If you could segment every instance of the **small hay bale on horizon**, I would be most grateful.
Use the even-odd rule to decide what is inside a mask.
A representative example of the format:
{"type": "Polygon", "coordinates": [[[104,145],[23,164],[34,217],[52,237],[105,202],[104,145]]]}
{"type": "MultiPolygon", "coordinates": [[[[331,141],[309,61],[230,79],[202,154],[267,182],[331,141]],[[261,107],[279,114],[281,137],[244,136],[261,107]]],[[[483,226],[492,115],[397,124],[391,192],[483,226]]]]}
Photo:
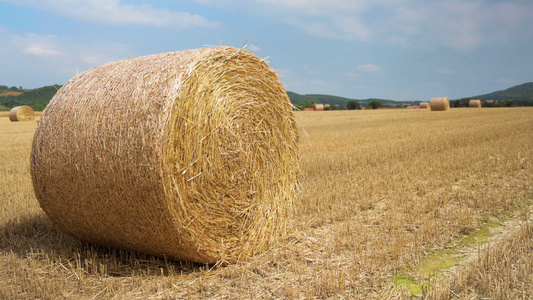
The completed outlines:
{"type": "Polygon", "coordinates": [[[106,64],[76,75],[57,92],[43,113],[34,137],[31,158],[31,172],[35,193],[43,210],[59,228],[82,241],[155,255],[206,263],[229,263],[245,260],[272,245],[287,232],[298,195],[299,160],[298,155],[298,130],[290,100],[276,73],[266,62],[247,50],[230,47],[210,47],[132,58],[106,64]]]}
{"type": "Polygon", "coordinates": [[[482,106],[481,100],[479,99],[473,99],[469,101],[469,107],[472,108],[481,108],[482,106]]]}
{"type": "Polygon", "coordinates": [[[9,118],[11,122],[26,121],[33,121],[35,118],[35,113],[33,109],[31,107],[27,106],[17,106],[10,110],[9,114],[9,118]]]}
{"type": "Polygon", "coordinates": [[[439,97],[435,98],[432,98],[429,105],[431,110],[432,111],[448,111],[450,107],[449,105],[449,101],[448,97],[439,97]]]}
{"type": "Polygon", "coordinates": [[[430,107],[429,102],[420,102],[419,107],[421,109],[429,109],[430,107]]]}
{"type": "Polygon", "coordinates": [[[325,105],[323,104],[315,104],[314,109],[315,107],[315,111],[324,111],[325,107],[325,105]]]}

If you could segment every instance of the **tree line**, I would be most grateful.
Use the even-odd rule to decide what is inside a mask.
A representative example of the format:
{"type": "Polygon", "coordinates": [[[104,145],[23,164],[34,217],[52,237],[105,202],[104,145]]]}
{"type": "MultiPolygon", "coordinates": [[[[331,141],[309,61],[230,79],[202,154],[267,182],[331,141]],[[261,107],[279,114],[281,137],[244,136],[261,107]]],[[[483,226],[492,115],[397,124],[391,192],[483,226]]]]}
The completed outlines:
{"type": "Polygon", "coordinates": [[[3,108],[5,110],[9,110],[14,107],[18,106],[25,105],[29,106],[36,111],[43,111],[46,106],[56,93],[61,86],[57,85],[49,86],[33,89],[24,89],[21,87],[8,87],[4,85],[0,85],[0,94],[7,92],[23,92],[23,94],[15,96],[10,95],[0,97],[0,108],[3,108]]]}
{"type": "MultiPolygon", "coordinates": [[[[533,106],[533,100],[522,100],[507,99],[503,100],[481,100],[482,107],[505,107],[526,106],[533,106]]],[[[450,106],[455,107],[468,107],[469,103],[472,98],[462,98],[455,100],[451,101],[450,106]]]]}
{"type": "MultiPolygon", "coordinates": [[[[353,100],[347,102],[346,105],[338,104],[331,104],[324,107],[324,110],[351,110],[362,109],[363,106],[357,101],[353,100]]],[[[315,108],[316,101],[312,100],[306,100],[302,103],[299,103],[294,105],[297,110],[305,110],[305,108],[315,108]]],[[[377,109],[385,106],[380,100],[375,100],[368,103],[365,107],[368,109],[377,109]]]]}

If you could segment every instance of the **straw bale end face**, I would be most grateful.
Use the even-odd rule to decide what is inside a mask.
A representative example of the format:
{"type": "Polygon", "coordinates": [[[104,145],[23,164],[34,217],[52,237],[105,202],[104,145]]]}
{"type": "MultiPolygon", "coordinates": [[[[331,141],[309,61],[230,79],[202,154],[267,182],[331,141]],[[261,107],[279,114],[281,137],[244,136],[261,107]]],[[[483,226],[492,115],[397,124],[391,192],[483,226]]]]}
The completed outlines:
{"type": "Polygon", "coordinates": [[[9,114],[9,118],[11,122],[26,121],[33,121],[35,118],[35,113],[34,111],[31,107],[27,106],[19,106],[12,108],[9,114]]]}
{"type": "Polygon", "coordinates": [[[298,154],[298,132],[289,99],[276,74],[265,62],[246,50],[229,47],[211,47],[135,58],[100,66],[77,76],[60,89],[43,114],[35,135],[32,153],[32,174],[35,192],[43,210],[62,229],[81,240],[158,255],[206,263],[233,262],[251,257],[276,241],[287,230],[294,202],[297,198],[298,154]]]}

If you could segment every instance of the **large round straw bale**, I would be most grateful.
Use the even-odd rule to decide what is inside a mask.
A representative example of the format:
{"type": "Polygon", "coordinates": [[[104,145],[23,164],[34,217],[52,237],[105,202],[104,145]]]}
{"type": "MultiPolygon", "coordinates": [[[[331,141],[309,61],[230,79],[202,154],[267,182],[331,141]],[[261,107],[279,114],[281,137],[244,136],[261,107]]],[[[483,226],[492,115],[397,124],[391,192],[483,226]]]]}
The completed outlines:
{"type": "Polygon", "coordinates": [[[479,99],[473,99],[469,101],[469,107],[472,108],[481,108],[482,104],[481,106],[481,100],[479,99]]]}
{"type": "Polygon", "coordinates": [[[62,87],[50,102],[42,116],[34,137],[31,161],[31,171],[35,193],[43,210],[59,228],[84,241],[157,255],[206,263],[231,262],[247,258],[263,250],[286,231],[297,194],[298,158],[298,132],[290,101],[276,73],[261,59],[246,50],[229,47],[211,47],[128,59],[103,65],[79,74],[62,87]]]}
{"type": "Polygon", "coordinates": [[[420,102],[419,108],[422,109],[429,109],[430,107],[429,102],[420,102]]]}
{"type": "Polygon", "coordinates": [[[315,104],[315,111],[324,111],[325,105],[323,104],[315,104]]]}
{"type": "Polygon", "coordinates": [[[10,110],[9,117],[9,118],[11,122],[22,121],[32,121],[35,119],[35,115],[34,111],[31,107],[27,106],[17,106],[10,110]]]}
{"type": "Polygon", "coordinates": [[[449,109],[449,101],[448,97],[441,97],[437,98],[432,98],[429,105],[430,105],[431,112],[432,111],[448,111],[449,109]]]}

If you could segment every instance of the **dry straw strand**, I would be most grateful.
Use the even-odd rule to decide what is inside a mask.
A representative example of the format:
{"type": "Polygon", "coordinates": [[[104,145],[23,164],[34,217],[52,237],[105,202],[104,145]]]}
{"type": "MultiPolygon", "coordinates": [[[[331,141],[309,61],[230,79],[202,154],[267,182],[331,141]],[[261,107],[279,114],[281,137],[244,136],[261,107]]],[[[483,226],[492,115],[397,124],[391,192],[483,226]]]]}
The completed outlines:
{"type": "Polygon", "coordinates": [[[473,99],[469,101],[469,107],[472,108],[481,108],[482,104],[481,106],[481,100],[479,99],[473,99]]]}
{"type": "Polygon", "coordinates": [[[210,47],[139,57],[111,63],[80,73],[61,88],[43,113],[33,141],[31,168],[34,190],[42,208],[59,228],[84,241],[157,255],[206,263],[233,262],[251,257],[276,241],[290,226],[290,215],[298,196],[298,132],[290,101],[275,71],[259,58],[246,50],[229,47],[210,47]]]}
{"type": "Polygon", "coordinates": [[[11,122],[24,121],[33,121],[35,118],[35,113],[34,111],[31,107],[27,106],[17,106],[10,110],[9,117],[9,118],[11,122]]]}
{"type": "Polygon", "coordinates": [[[419,108],[422,109],[429,109],[430,107],[429,102],[420,102],[419,108]]]}
{"type": "Polygon", "coordinates": [[[430,105],[431,112],[432,111],[448,111],[450,107],[449,106],[449,101],[448,97],[439,97],[437,98],[432,98],[429,105],[430,105]]]}

